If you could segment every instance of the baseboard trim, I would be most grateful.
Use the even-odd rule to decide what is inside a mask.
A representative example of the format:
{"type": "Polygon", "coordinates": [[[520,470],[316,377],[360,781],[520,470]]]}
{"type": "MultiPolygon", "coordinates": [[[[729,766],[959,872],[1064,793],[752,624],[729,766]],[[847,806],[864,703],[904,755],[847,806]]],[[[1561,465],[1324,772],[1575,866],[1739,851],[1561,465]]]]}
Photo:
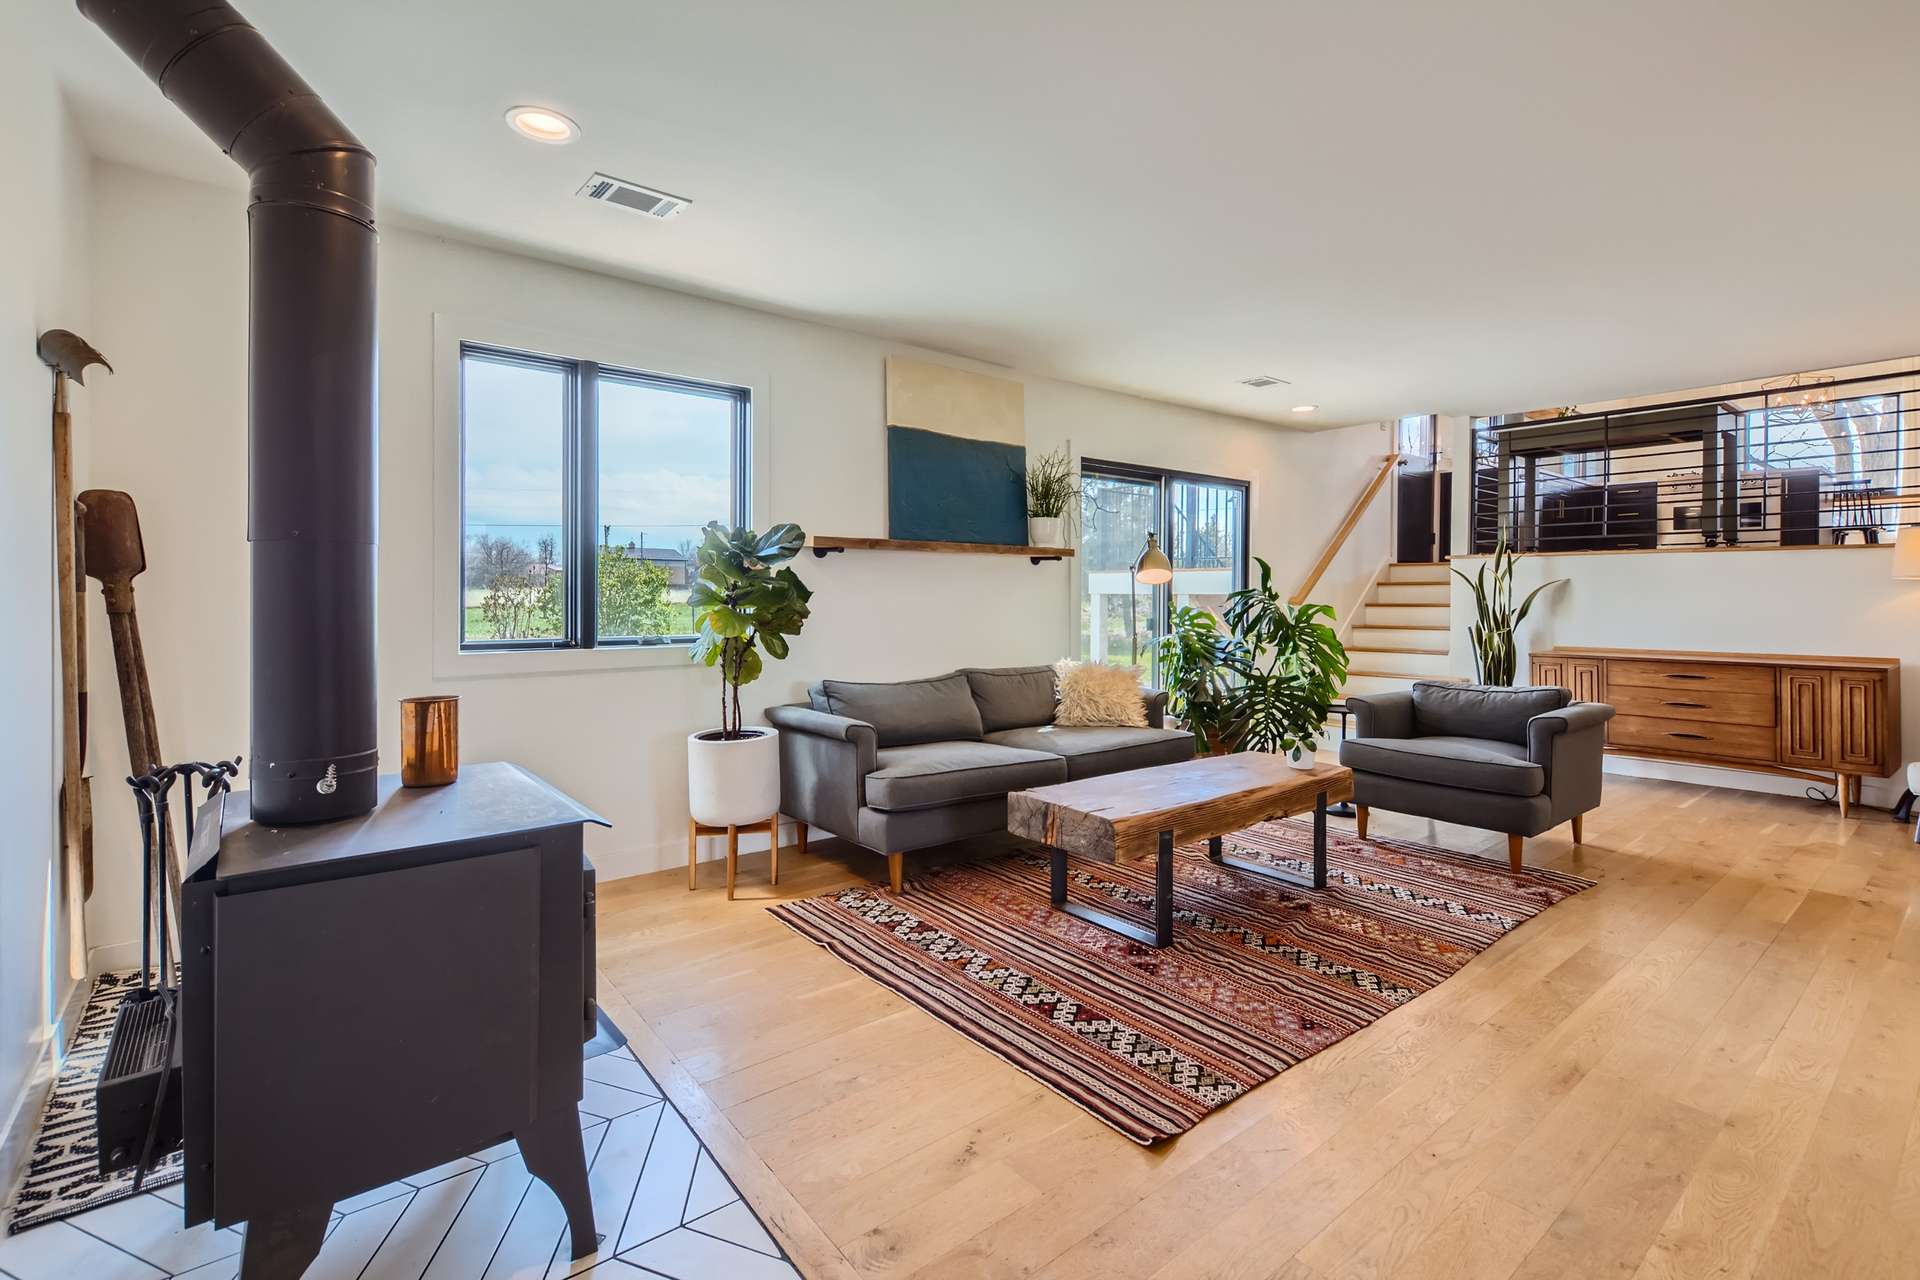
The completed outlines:
{"type": "Polygon", "coordinates": [[[0,1129],[0,1204],[9,1212],[30,1159],[37,1126],[66,1050],[70,1045],[91,988],[90,979],[73,982],[57,1021],[45,1031],[37,1061],[13,1102],[0,1129]]]}

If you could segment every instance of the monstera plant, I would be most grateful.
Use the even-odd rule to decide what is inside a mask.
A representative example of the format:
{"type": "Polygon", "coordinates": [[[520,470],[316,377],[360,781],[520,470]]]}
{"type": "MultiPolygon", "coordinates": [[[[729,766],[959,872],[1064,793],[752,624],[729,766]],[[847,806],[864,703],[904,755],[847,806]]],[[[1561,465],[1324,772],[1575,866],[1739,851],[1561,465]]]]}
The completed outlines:
{"type": "Polygon", "coordinates": [[[1272,588],[1270,564],[1256,556],[1260,585],[1241,589],[1229,596],[1224,615],[1236,641],[1227,663],[1235,678],[1234,749],[1283,753],[1294,766],[1308,770],[1327,716],[1347,675],[1348,657],[1331,623],[1335,614],[1329,606],[1317,604],[1290,605],[1272,588]]]}
{"type": "Polygon", "coordinates": [[[761,676],[766,659],[785,659],[791,637],[799,635],[809,615],[810,590],[785,563],[803,548],[806,536],[796,524],[782,523],[761,534],[715,522],[707,524],[694,555],[694,577],[689,597],[697,636],[691,658],[720,672],[720,725],[689,736],[689,792],[692,821],[703,826],[730,827],[765,821],[777,812],[780,798],[777,730],[744,726],[739,689],[761,676]]]}
{"type": "Polygon", "coordinates": [[[1239,645],[1236,637],[1222,629],[1215,615],[1203,608],[1184,605],[1173,607],[1169,632],[1155,642],[1160,680],[1168,692],[1168,710],[1194,735],[1201,754],[1232,750],[1238,710],[1231,663],[1239,645]]]}

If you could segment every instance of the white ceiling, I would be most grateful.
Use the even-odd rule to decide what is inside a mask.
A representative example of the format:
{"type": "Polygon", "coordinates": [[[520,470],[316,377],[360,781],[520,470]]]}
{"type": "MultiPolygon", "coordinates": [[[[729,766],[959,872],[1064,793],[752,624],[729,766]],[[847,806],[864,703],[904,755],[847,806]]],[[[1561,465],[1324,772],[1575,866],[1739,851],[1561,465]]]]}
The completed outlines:
{"type": "MultiPolygon", "coordinates": [[[[1571,3],[1033,0],[462,0],[245,0],[240,6],[379,155],[383,217],[1019,368],[1296,426],[1364,422],[1407,412],[1505,412],[1920,352],[1920,169],[1912,155],[1920,104],[1920,7],[1907,0],[1571,3]],[[693,209],[661,224],[574,197],[594,169],[691,197],[693,209]],[[580,143],[545,147],[510,134],[501,113],[522,101],[559,107],[584,126],[580,143]],[[1234,385],[1262,372],[1293,381],[1261,392],[1234,385]],[[1324,406],[1306,421],[1287,411],[1301,401],[1324,406]]],[[[238,185],[240,177],[65,0],[35,0],[46,39],[93,148],[112,159],[238,185]]]]}

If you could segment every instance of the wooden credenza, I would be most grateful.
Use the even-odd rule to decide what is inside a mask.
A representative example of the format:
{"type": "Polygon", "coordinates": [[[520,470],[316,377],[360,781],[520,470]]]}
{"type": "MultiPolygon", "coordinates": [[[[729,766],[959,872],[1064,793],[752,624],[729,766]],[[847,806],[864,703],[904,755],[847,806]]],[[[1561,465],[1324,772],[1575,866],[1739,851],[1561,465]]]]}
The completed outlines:
{"type": "Polygon", "coordinates": [[[1531,682],[1568,688],[1576,700],[1609,703],[1617,711],[1607,729],[1607,748],[1614,753],[1797,776],[1834,784],[1843,817],[1858,798],[1861,777],[1886,776],[1901,766],[1898,659],[1561,646],[1531,655],[1531,682]]]}

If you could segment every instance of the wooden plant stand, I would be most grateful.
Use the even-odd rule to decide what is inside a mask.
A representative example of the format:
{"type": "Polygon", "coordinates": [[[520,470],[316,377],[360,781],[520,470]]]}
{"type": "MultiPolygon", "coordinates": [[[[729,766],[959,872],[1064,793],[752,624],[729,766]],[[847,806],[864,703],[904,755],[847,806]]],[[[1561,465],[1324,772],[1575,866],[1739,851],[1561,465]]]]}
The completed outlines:
{"type": "MultiPolygon", "coordinates": [[[[738,852],[738,838],[741,831],[754,832],[763,827],[768,830],[770,842],[770,885],[777,886],[779,874],[779,814],[775,813],[766,819],[742,825],[710,826],[689,819],[688,852],[688,887],[690,891],[697,887],[697,841],[701,836],[727,836],[726,893],[728,900],[734,899],[738,852]]],[[[808,831],[806,824],[796,823],[797,842],[799,853],[806,853],[808,831]]]]}

